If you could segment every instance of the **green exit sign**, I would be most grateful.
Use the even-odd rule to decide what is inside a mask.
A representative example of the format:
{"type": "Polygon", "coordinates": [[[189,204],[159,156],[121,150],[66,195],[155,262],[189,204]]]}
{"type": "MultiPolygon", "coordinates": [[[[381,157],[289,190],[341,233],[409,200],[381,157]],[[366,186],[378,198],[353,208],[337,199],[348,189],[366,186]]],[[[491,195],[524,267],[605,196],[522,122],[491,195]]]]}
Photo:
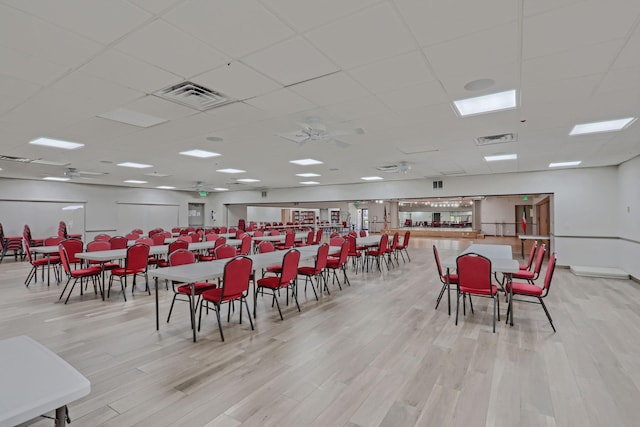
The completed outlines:
{"type": "Polygon", "coordinates": [[[529,200],[528,196],[523,196],[522,199],[524,201],[528,201],[529,200]]]}

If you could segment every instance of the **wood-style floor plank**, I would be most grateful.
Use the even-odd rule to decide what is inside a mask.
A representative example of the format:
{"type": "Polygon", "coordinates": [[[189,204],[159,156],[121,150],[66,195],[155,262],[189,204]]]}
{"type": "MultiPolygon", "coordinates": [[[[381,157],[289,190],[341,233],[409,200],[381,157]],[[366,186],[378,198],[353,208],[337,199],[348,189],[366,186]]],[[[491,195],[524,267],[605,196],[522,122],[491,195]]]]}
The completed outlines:
{"type": "MultiPolygon", "coordinates": [[[[501,320],[494,335],[491,330],[492,308],[490,300],[474,298],[474,314],[468,309],[455,326],[455,293],[451,294],[454,312],[447,316],[446,296],[438,310],[433,309],[441,284],[437,277],[431,246],[435,242],[442,258],[457,254],[471,242],[414,238],[410,249],[412,261],[383,272],[349,272],[351,287],[329,283],[330,295],[323,293],[316,302],[312,290],[300,288],[301,313],[281,295],[285,320],[281,321],[269,297],[259,297],[255,331],[251,331],[246,314],[241,325],[236,310],[228,324],[223,311],[225,342],[221,342],[213,312],[204,317],[198,343],[192,343],[187,303],[177,303],[170,323],[165,323],[172,292],[160,289],[161,328],[156,332],[154,297],[146,295],[140,286],[133,297],[128,288],[126,303],[118,290],[105,302],[90,289],[81,297],[77,287],[66,306],[58,300],[62,286],[39,281],[25,288],[23,282],[31,266],[5,258],[0,269],[0,339],[26,333],[58,353],[91,381],[91,394],[69,405],[73,426],[207,426],[211,427],[286,426],[517,426],[635,426],[640,416],[640,290],[636,282],[574,276],[566,269],[557,268],[547,303],[558,332],[554,334],[540,306],[515,302],[515,326],[505,325],[506,305],[501,297],[501,320]]],[[[519,240],[495,238],[482,243],[507,242],[519,254],[519,240]]],[[[34,426],[50,425],[50,420],[40,420],[34,426]]]]}

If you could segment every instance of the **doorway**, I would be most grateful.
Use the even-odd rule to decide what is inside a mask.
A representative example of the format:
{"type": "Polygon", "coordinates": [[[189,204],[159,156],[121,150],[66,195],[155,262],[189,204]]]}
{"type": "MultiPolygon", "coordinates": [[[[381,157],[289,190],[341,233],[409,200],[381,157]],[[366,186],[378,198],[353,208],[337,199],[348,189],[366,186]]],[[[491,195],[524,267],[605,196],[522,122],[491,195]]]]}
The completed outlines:
{"type": "Polygon", "coordinates": [[[202,203],[188,203],[188,225],[192,227],[200,227],[204,226],[204,209],[205,205],[202,203]]]}
{"type": "Polygon", "coordinates": [[[546,236],[550,236],[550,198],[548,197],[536,204],[536,210],[538,221],[539,235],[546,236]]]}

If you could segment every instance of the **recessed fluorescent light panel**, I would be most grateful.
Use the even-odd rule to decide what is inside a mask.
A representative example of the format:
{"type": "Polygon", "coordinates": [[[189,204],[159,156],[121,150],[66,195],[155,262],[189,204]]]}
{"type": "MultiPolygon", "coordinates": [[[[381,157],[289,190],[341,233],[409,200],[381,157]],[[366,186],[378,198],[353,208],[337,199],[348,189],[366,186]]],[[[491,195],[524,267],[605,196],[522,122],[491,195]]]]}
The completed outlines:
{"type": "Polygon", "coordinates": [[[167,189],[167,190],[171,189],[175,189],[177,187],[171,186],[158,186],[155,188],[160,189],[167,189]]]}
{"type": "Polygon", "coordinates": [[[98,117],[123,123],[139,127],[146,128],[169,121],[166,119],[157,117],[134,111],[121,108],[119,108],[97,116],[98,117]]]}
{"type": "Polygon", "coordinates": [[[204,150],[194,149],[192,150],[185,151],[178,153],[182,155],[197,157],[200,158],[207,158],[219,156],[221,155],[218,153],[206,151],[204,150]]]}
{"type": "Polygon", "coordinates": [[[48,176],[50,177],[46,177],[42,178],[45,180],[54,181],[69,181],[70,179],[71,178],[63,177],[54,177],[48,176]]]}
{"type": "Polygon", "coordinates": [[[304,181],[300,182],[300,184],[307,185],[312,185],[319,184],[319,182],[313,181],[304,181]]]}
{"type": "Polygon", "coordinates": [[[117,164],[117,166],[135,168],[148,168],[152,167],[152,165],[136,163],[134,162],[125,162],[117,164]]]}
{"type": "Polygon", "coordinates": [[[260,181],[259,179],[246,178],[243,178],[241,179],[237,179],[238,182],[249,183],[261,182],[260,181]]]}
{"type": "Polygon", "coordinates": [[[139,180],[126,180],[123,182],[127,183],[138,184],[144,184],[148,182],[149,181],[139,180]]]}
{"type": "Polygon", "coordinates": [[[324,162],[313,159],[306,158],[308,159],[291,160],[290,163],[306,166],[308,165],[312,165],[323,164],[323,163],[324,162]]]}
{"type": "Polygon", "coordinates": [[[517,159],[517,154],[503,154],[499,155],[494,155],[486,156],[484,157],[485,161],[489,162],[494,161],[513,160],[517,159]]]}
{"type": "Polygon", "coordinates": [[[230,190],[227,188],[217,187],[212,189],[215,191],[226,191],[230,190]]]}
{"type": "Polygon", "coordinates": [[[230,168],[225,168],[227,169],[222,169],[216,170],[216,172],[227,173],[231,174],[244,173],[247,171],[238,169],[230,168]]]}
{"type": "Polygon", "coordinates": [[[516,90],[511,90],[503,92],[476,97],[458,100],[454,101],[454,104],[460,116],[464,117],[479,114],[503,110],[512,109],[517,107],[516,90]]]}
{"type": "Polygon", "coordinates": [[[82,205],[70,205],[62,208],[63,211],[69,211],[82,209],[85,207],[82,205]]]}
{"type": "Polygon", "coordinates": [[[569,135],[576,135],[596,133],[615,131],[621,130],[629,126],[636,121],[636,118],[632,117],[630,118],[626,118],[607,121],[588,123],[575,125],[571,131],[569,135]]]}
{"type": "Polygon", "coordinates": [[[303,177],[316,177],[321,176],[320,174],[312,173],[298,173],[300,174],[296,174],[296,176],[303,177]]]}
{"type": "Polygon", "coordinates": [[[550,163],[549,166],[551,168],[560,167],[564,167],[577,166],[581,164],[581,161],[567,161],[569,162],[564,162],[550,163]]]}
{"type": "Polygon", "coordinates": [[[66,141],[47,138],[39,138],[29,142],[30,144],[50,147],[63,149],[70,150],[76,149],[84,146],[84,144],[80,143],[66,141]]]}
{"type": "Polygon", "coordinates": [[[377,176],[370,176],[366,177],[361,177],[362,180],[369,181],[377,180],[381,180],[384,178],[377,176]]]}

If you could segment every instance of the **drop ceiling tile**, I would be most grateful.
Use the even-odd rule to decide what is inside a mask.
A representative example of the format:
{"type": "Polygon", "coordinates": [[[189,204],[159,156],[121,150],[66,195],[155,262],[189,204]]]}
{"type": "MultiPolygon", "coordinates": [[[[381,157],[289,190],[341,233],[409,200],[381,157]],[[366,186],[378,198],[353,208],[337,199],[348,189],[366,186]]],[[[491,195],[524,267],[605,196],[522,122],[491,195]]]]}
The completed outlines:
{"type": "Polygon", "coordinates": [[[306,34],[306,38],[310,41],[330,58],[344,69],[348,69],[393,56],[415,49],[415,44],[410,34],[393,8],[385,2],[311,31],[306,34]]]}
{"type": "Polygon", "coordinates": [[[607,41],[626,37],[632,29],[639,12],[640,5],[636,2],[616,2],[615,8],[608,2],[585,1],[566,8],[556,9],[550,12],[523,18],[523,58],[528,59],[558,53],[579,47],[591,45],[607,41]]]}
{"type": "Polygon", "coordinates": [[[0,58],[2,58],[1,74],[0,79],[6,76],[10,76],[19,80],[41,85],[46,85],[60,77],[69,69],[66,67],[39,57],[29,55],[22,51],[7,48],[0,45],[0,58]]]}
{"type": "Polygon", "coordinates": [[[314,104],[288,89],[284,88],[247,100],[247,103],[276,116],[290,114],[296,112],[308,110],[314,108],[314,104]]]}
{"type": "Polygon", "coordinates": [[[374,96],[370,96],[362,98],[347,101],[343,103],[328,105],[323,108],[346,121],[356,120],[367,117],[390,113],[390,110],[374,96]]]}
{"type": "Polygon", "coordinates": [[[108,44],[130,32],[150,18],[150,14],[122,0],[111,0],[107,2],[99,0],[65,0],[62,5],[58,2],[34,2],[18,0],[6,0],[5,3],[53,24],[89,38],[103,44],[108,44]],[[73,9],[73,13],[68,12],[73,9]]]}
{"type": "Polygon", "coordinates": [[[335,72],[340,69],[302,37],[295,37],[242,58],[242,62],[286,86],[335,72]]]}
{"type": "Polygon", "coordinates": [[[172,120],[196,114],[198,113],[198,111],[188,107],[151,95],[147,95],[135,100],[130,103],[125,105],[124,108],[146,114],[158,117],[162,117],[167,119],[172,120]]]}
{"type": "Polygon", "coordinates": [[[233,57],[238,58],[281,41],[292,36],[294,32],[256,0],[232,1],[220,1],[214,2],[202,0],[184,3],[166,14],[163,18],[182,30],[191,34],[200,40],[233,57]]]}
{"type": "Polygon", "coordinates": [[[421,46],[426,46],[450,40],[491,28],[505,23],[517,21],[518,2],[510,0],[467,1],[462,5],[458,2],[439,2],[436,7],[434,3],[421,0],[396,0],[395,2],[402,16],[421,46]],[[460,11],[462,6],[465,11],[460,11]]]}
{"type": "Polygon", "coordinates": [[[83,62],[103,48],[100,44],[69,31],[43,21],[38,18],[0,4],[0,43],[4,46],[38,58],[42,58],[65,67],[71,68],[83,62]]]}
{"type": "Polygon", "coordinates": [[[620,50],[624,40],[616,40],[608,42],[587,46],[577,48],[557,54],[529,59],[523,62],[522,69],[522,78],[523,84],[529,85],[539,84],[551,80],[559,80],[593,74],[606,72],[613,60],[620,50]]]}
{"type": "Polygon", "coordinates": [[[131,34],[116,44],[113,48],[124,53],[187,79],[193,76],[214,68],[225,62],[225,58],[211,47],[182,31],[162,21],[158,20],[131,34]]]}
{"type": "Polygon", "coordinates": [[[386,92],[399,89],[403,87],[435,79],[430,71],[425,61],[423,54],[420,50],[415,50],[410,52],[365,65],[351,70],[347,73],[373,93],[386,92]]]}
{"type": "Polygon", "coordinates": [[[436,104],[440,104],[449,100],[438,81],[431,81],[403,88],[399,90],[395,91],[378,94],[377,97],[392,110],[398,112],[436,104]]]}
{"type": "Polygon", "coordinates": [[[205,113],[208,118],[208,127],[210,132],[215,132],[219,130],[229,129],[238,126],[258,122],[270,118],[269,114],[255,107],[242,102],[236,102],[231,104],[210,110],[205,113]]]}
{"type": "Polygon", "coordinates": [[[633,35],[629,38],[627,43],[624,46],[618,57],[613,65],[614,68],[620,68],[633,67],[640,68],[640,54],[637,53],[640,52],[640,26],[638,26],[635,31],[633,35]]]}
{"type": "Polygon", "coordinates": [[[239,62],[235,61],[200,75],[193,79],[194,83],[200,84],[230,97],[234,99],[241,100],[261,95],[279,88],[278,84],[268,78],[239,62]]]}
{"type": "Polygon", "coordinates": [[[526,16],[534,15],[548,12],[553,10],[567,7],[584,1],[586,0],[524,0],[523,11],[523,15],[526,16]]]}
{"type": "Polygon", "coordinates": [[[326,24],[339,18],[353,13],[378,2],[378,0],[351,0],[347,2],[340,0],[324,0],[320,2],[313,0],[263,0],[262,2],[266,5],[283,20],[296,29],[301,32],[307,31],[318,26],[326,24]]]}
{"type": "Polygon", "coordinates": [[[301,83],[291,87],[290,89],[309,100],[313,103],[320,106],[337,103],[369,95],[367,91],[350,77],[344,73],[340,72],[306,82],[301,83]]]}
{"type": "Polygon", "coordinates": [[[179,76],[114,50],[108,50],[91,61],[80,69],[82,71],[94,76],[99,77],[142,92],[153,93],[161,89],[174,84],[182,80],[179,76]]]}
{"type": "Polygon", "coordinates": [[[130,0],[130,2],[135,4],[145,10],[154,14],[158,14],[163,11],[168,9],[174,5],[178,3],[182,2],[182,0],[130,0]]]}
{"type": "Polygon", "coordinates": [[[41,87],[41,86],[31,83],[9,76],[0,75],[0,115],[1,115],[21,104],[35,94],[41,87]]]}

